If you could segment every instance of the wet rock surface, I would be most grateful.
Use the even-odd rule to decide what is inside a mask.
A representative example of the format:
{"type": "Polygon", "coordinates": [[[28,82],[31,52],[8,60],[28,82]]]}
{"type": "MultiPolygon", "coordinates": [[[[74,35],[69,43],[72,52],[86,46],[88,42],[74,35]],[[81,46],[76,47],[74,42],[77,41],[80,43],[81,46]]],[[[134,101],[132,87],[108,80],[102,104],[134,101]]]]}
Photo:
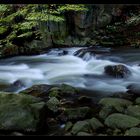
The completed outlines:
{"type": "Polygon", "coordinates": [[[113,65],[115,66],[108,65],[110,66],[106,66],[104,69],[105,74],[106,74],[115,78],[124,78],[128,77],[131,73],[129,69],[125,66],[123,65],[113,65]]]}

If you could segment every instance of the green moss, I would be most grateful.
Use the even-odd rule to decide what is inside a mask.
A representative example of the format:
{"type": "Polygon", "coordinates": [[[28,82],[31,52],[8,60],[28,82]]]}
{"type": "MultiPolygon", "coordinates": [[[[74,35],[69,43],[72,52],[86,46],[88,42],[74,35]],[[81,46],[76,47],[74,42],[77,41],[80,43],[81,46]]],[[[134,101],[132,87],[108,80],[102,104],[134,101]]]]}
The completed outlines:
{"type": "Polygon", "coordinates": [[[68,120],[77,119],[82,118],[83,119],[89,114],[90,110],[90,108],[88,107],[80,107],[76,108],[69,108],[65,109],[64,114],[68,120]]]}
{"type": "Polygon", "coordinates": [[[137,126],[140,124],[140,120],[137,119],[133,117],[126,115],[118,113],[113,113],[115,114],[112,114],[106,118],[105,123],[107,126],[115,129],[117,128],[120,129],[118,128],[125,130],[125,129],[137,126]]]}
{"type": "Polygon", "coordinates": [[[100,100],[99,103],[100,104],[105,107],[112,107],[118,111],[119,112],[123,112],[125,108],[129,105],[132,105],[132,102],[128,100],[117,98],[104,98],[100,100]]]}
{"type": "Polygon", "coordinates": [[[0,35],[6,34],[4,33],[7,32],[8,28],[9,27],[4,26],[0,26],[0,35]]]}
{"type": "Polygon", "coordinates": [[[52,97],[48,100],[47,105],[47,106],[51,111],[56,112],[58,111],[58,108],[60,104],[59,100],[55,97],[52,97]]]}
{"type": "MultiPolygon", "coordinates": [[[[0,95],[0,130],[14,130],[31,131],[36,131],[38,126],[40,125],[40,112],[44,106],[45,104],[46,103],[39,101],[41,100],[34,97],[28,95],[24,95],[11,93],[1,92],[0,95]]],[[[43,121],[42,119],[41,121],[43,121]]]]}
{"type": "Polygon", "coordinates": [[[135,127],[133,128],[132,128],[128,130],[125,132],[125,136],[140,136],[140,128],[135,127]]]}
{"type": "Polygon", "coordinates": [[[71,133],[75,135],[76,134],[79,132],[90,132],[90,126],[88,122],[86,121],[79,121],[75,123],[72,129],[71,133]]]}

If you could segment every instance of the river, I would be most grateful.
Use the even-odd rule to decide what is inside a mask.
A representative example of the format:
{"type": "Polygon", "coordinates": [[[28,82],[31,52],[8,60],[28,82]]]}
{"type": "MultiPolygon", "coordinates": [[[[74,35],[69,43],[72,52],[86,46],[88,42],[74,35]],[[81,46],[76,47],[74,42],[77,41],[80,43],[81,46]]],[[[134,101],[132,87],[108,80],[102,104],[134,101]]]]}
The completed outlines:
{"type": "Polygon", "coordinates": [[[19,56],[6,59],[0,59],[0,83],[7,84],[11,84],[18,80],[21,81],[23,86],[15,90],[17,93],[22,90],[36,84],[49,84],[49,85],[66,83],[75,87],[78,87],[105,94],[109,94],[119,92],[124,92],[128,91],[127,86],[133,83],[140,83],[140,49],[117,49],[111,50],[108,48],[97,48],[95,53],[88,52],[80,54],[81,52],[79,51],[82,48],[78,47],[74,47],[72,48],[56,48],[52,49],[45,54],[38,55],[32,56],[19,56]],[[104,74],[104,67],[108,65],[115,65],[117,64],[122,64],[126,66],[132,73],[131,75],[126,78],[122,79],[117,79],[112,77],[112,78],[104,74]],[[78,50],[80,53],[77,54],[78,50]]]}

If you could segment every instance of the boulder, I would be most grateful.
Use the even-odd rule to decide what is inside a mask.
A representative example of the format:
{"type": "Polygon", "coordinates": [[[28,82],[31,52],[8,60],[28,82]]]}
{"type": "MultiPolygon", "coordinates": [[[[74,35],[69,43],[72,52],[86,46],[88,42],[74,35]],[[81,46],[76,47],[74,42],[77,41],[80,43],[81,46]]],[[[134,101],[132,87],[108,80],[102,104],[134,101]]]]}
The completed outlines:
{"type": "Polygon", "coordinates": [[[51,88],[49,92],[49,96],[54,97],[52,96],[57,97],[64,97],[76,95],[78,91],[77,89],[69,85],[63,84],[61,85],[60,86],[51,88]]]}
{"type": "Polygon", "coordinates": [[[65,131],[67,131],[71,129],[73,125],[72,122],[70,122],[70,121],[66,123],[65,127],[65,131]]]}
{"type": "Polygon", "coordinates": [[[135,103],[139,105],[140,105],[140,97],[138,97],[137,99],[136,97],[135,103]]]}
{"type": "Polygon", "coordinates": [[[90,132],[90,126],[88,122],[86,121],[80,121],[76,122],[72,128],[72,129],[71,133],[75,135],[76,134],[79,132],[88,132],[86,133],[90,132]]]}
{"type": "Polygon", "coordinates": [[[127,87],[128,91],[126,92],[136,95],[140,95],[140,84],[136,83],[137,84],[132,84],[127,87]]]}
{"type": "Polygon", "coordinates": [[[0,130],[19,131],[21,131],[34,132],[39,130],[42,129],[45,123],[45,119],[44,118],[46,117],[44,107],[45,109],[45,103],[43,102],[39,99],[29,95],[18,94],[10,93],[6,93],[1,92],[0,95],[0,130]]]}
{"type": "Polygon", "coordinates": [[[125,132],[125,136],[140,136],[140,128],[136,127],[132,128],[128,130],[125,132]]]}
{"type": "Polygon", "coordinates": [[[9,92],[14,92],[23,87],[25,87],[25,85],[21,82],[23,81],[18,80],[13,83],[9,85],[10,86],[5,89],[2,91],[9,92]]]}
{"type": "Polygon", "coordinates": [[[66,108],[63,113],[59,116],[62,121],[75,120],[84,119],[88,116],[90,112],[90,108],[85,106],[85,107],[70,108],[66,108]]]}
{"type": "Polygon", "coordinates": [[[132,102],[128,100],[124,99],[117,98],[113,98],[107,97],[109,98],[103,98],[99,101],[99,105],[100,104],[104,107],[111,107],[115,109],[119,112],[124,112],[124,110],[127,106],[132,105],[132,102]]]}
{"type": "Polygon", "coordinates": [[[99,129],[104,127],[104,126],[99,120],[94,117],[92,118],[88,121],[93,131],[95,131],[99,129]]]}
{"type": "Polygon", "coordinates": [[[100,118],[104,120],[108,117],[106,116],[110,116],[109,115],[116,112],[116,109],[112,108],[114,107],[109,106],[108,107],[104,107],[100,110],[99,115],[100,118]]]}
{"type": "Polygon", "coordinates": [[[52,97],[47,101],[46,105],[47,103],[47,106],[51,111],[56,112],[58,111],[60,103],[58,99],[56,97],[52,97]]]}
{"type": "Polygon", "coordinates": [[[135,118],[131,116],[126,115],[118,113],[115,113],[110,115],[106,118],[105,123],[108,127],[114,128],[112,129],[116,129],[116,128],[125,130],[132,127],[138,126],[140,124],[140,120],[135,118]]]}
{"type": "Polygon", "coordinates": [[[127,78],[131,73],[129,69],[125,66],[120,64],[121,65],[109,65],[104,68],[104,73],[115,78],[127,78]]]}
{"type": "Polygon", "coordinates": [[[134,117],[138,119],[140,119],[140,106],[138,105],[133,105],[132,107],[132,105],[128,107],[125,112],[127,113],[125,114],[127,114],[134,117]]]}
{"type": "Polygon", "coordinates": [[[40,97],[49,96],[47,95],[49,90],[52,86],[44,84],[40,84],[42,85],[33,85],[33,86],[22,91],[19,93],[31,95],[36,97],[40,97]]]}
{"type": "Polygon", "coordinates": [[[80,132],[76,134],[78,135],[76,136],[92,136],[94,135],[86,132],[80,132]]]}

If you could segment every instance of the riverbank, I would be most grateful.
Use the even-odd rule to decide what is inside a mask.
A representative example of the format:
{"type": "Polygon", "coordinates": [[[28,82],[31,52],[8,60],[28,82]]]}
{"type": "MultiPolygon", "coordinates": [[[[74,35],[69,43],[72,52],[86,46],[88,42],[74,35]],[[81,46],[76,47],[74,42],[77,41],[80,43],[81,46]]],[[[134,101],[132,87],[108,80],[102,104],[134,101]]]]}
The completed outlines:
{"type": "Polygon", "coordinates": [[[122,94],[118,94],[106,97],[98,98],[100,99],[95,100],[87,94],[81,94],[80,90],[64,84],[60,86],[54,86],[52,87],[48,85],[37,85],[25,90],[18,94],[10,93],[0,93],[1,99],[0,97],[1,104],[0,109],[3,113],[0,114],[0,120],[1,124],[0,129],[0,135],[22,136],[27,135],[36,135],[59,136],[139,136],[140,125],[139,102],[139,97],[135,96],[135,94],[127,94],[129,93],[122,94]]]}

